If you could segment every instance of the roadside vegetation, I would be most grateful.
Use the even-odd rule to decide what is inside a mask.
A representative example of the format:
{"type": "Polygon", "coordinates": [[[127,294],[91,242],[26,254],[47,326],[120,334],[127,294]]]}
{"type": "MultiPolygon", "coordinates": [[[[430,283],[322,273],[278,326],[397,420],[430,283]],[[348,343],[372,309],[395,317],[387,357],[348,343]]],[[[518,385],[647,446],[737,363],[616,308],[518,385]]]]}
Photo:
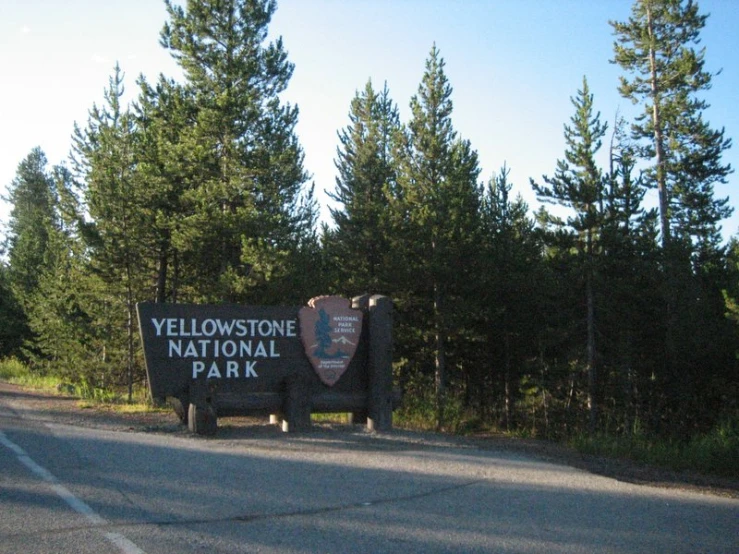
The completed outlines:
{"type": "Polygon", "coordinates": [[[94,387],[85,381],[73,383],[53,373],[42,373],[34,370],[16,358],[0,359],[0,380],[21,386],[49,393],[75,397],[79,399],[79,406],[83,408],[104,405],[115,408],[114,410],[128,413],[160,409],[152,405],[146,390],[142,387],[135,387],[133,397],[129,401],[127,390],[116,390],[109,388],[94,387]]]}
{"type": "Polygon", "coordinates": [[[530,185],[542,207],[534,211],[514,191],[505,162],[497,173],[482,176],[477,149],[455,129],[453,91],[440,48],[434,44],[419,71],[420,82],[404,121],[387,85],[359,84],[354,98],[347,98],[347,125],[338,132],[330,224],[318,225],[318,206],[297,133],[299,110],[281,98],[295,70],[283,41],[268,42],[268,26],[277,6],[270,0],[214,2],[169,2],[160,41],[183,70],[183,79],[136,80],[131,103],[124,103],[125,72],[116,65],[101,99],[74,128],[69,163],[49,168],[45,153],[37,146],[22,160],[5,196],[12,207],[0,245],[0,360],[0,378],[112,406],[147,405],[146,377],[135,307],[140,302],[301,306],[317,295],[383,294],[393,300],[394,383],[404,398],[394,420],[399,427],[456,433],[495,432],[572,444],[583,452],[622,457],[676,468],[736,475],[739,383],[739,237],[725,239],[721,227],[733,208],[714,191],[735,171],[721,156],[733,145],[707,104],[713,78],[699,40],[708,18],[693,1],[635,0],[629,21],[593,22],[615,37],[612,62],[622,69],[619,91],[634,109],[606,122],[586,77],[572,83],[572,116],[564,125],[564,146],[549,175],[531,176],[530,185]],[[656,191],[659,205],[644,201],[656,191]]]}
{"type": "Polygon", "coordinates": [[[695,436],[685,441],[672,440],[639,434],[627,437],[608,435],[599,435],[593,436],[581,435],[573,438],[568,442],[581,453],[613,458],[627,459],[676,471],[695,471],[706,474],[735,478],[739,478],[739,419],[735,418],[721,423],[707,433],[695,436]]]}
{"type": "MultiPolygon", "coordinates": [[[[724,421],[709,432],[681,442],[638,433],[628,437],[600,434],[592,436],[581,434],[559,441],[584,454],[616,459],[624,459],[675,471],[690,471],[708,475],[739,478],[739,417],[724,421]]],[[[156,411],[167,411],[171,408],[153,406],[144,387],[135,387],[133,400],[128,402],[126,390],[116,391],[95,388],[82,384],[72,384],[54,375],[40,375],[15,358],[0,359],[0,380],[43,392],[79,398],[78,406],[82,409],[104,409],[122,413],[142,413],[156,411]]],[[[394,427],[403,429],[421,431],[438,431],[436,424],[435,402],[433,395],[411,395],[394,414],[394,427]]],[[[492,434],[517,438],[543,438],[530,431],[518,429],[514,432],[483,426],[478,418],[464,411],[461,401],[448,401],[448,427],[442,431],[451,434],[492,434]]],[[[346,424],[350,422],[349,414],[313,414],[314,422],[346,424]]]]}

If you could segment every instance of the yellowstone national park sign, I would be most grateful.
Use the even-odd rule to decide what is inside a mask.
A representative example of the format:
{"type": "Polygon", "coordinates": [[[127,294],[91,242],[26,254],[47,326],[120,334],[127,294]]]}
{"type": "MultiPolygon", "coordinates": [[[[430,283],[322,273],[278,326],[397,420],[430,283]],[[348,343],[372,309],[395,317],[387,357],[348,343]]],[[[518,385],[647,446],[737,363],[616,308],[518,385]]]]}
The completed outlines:
{"type": "Polygon", "coordinates": [[[326,296],[312,299],[307,307],[301,308],[299,315],[301,339],[309,361],[323,383],[332,387],[341,377],[348,367],[355,353],[360,340],[362,325],[362,311],[351,309],[349,300],[339,297],[326,296]]]}
{"type": "Polygon", "coordinates": [[[249,382],[249,389],[259,392],[274,390],[290,370],[302,365],[310,365],[325,385],[334,386],[347,369],[357,349],[361,333],[363,313],[350,307],[350,300],[338,297],[320,297],[313,300],[305,308],[223,305],[143,304],[138,305],[140,327],[152,394],[156,397],[170,395],[173,389],[181,389],[187,382],[204,380],[229,386],[237,381],[249,382]]]}
{"type": "Polygon", "coordinates": [[[140,303],[137,309],[150,393],[155,400],[169,399],[183,422],[187,421],[194,433],[208,434],[214,432],[216,417],[247,415],[283,415],[283,428],[291,431],[310,428],[312,413],[348,412],[365,418],[370,429],[389,429],[392,425],[392,410],[396,403],[392,387],[392,300],[380,295],[362,295],[349,300],[337,297],[316,297],[304,307],[140,303]]]}

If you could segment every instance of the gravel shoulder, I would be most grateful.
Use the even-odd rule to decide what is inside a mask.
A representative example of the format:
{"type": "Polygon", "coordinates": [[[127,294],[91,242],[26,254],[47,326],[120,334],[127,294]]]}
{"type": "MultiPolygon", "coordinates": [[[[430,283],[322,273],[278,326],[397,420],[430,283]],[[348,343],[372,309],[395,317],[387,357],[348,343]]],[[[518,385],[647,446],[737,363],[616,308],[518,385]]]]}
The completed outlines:
{"type": "MultiPolygon", "coordinates": [[[[513,438],[499,435],[480,435],[460,437],[433,433],[397,430],[388,435],[394,443],[432,446],[436,445],[512,451],[545,461],[563,464],[596,474],[635,484],[686,490],[739,499],[739,480],[690,472],[677,472],[649,466],[631,461],[584,455],[563,445],[543,440],[513,438]]],[[[42,421],[127,432],[161,433],[171,435],[189,435],[187,428],[181,424],[173,411],[167,410],[127,413],[102,405],[92,405],[70,396],[63,396],[0,382],[0,403],[25,417],[42,421]]],[[[218,439],[230,440],[285,437],[276,426],[267,424],[266,418],[225,418],[219,422],[218,439]]],[[[310,434],[340,438],[367,434],[362,427],[336,424],[319,423],[310,434]]]]}

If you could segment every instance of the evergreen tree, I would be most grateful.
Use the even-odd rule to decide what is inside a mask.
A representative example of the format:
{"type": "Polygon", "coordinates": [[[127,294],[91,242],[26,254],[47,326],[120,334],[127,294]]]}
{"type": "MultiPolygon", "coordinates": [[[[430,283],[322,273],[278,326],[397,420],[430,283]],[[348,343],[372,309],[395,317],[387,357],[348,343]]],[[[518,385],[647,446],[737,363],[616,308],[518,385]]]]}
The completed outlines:
{"type": "Polygon", "coordinates": [[[660,257],[657,246],[659,220],[657,209],[647,210],[642,206],[646,190],[641,172],[635,176],[636,160],[634,145],[626,134],[626,121],[617,116],[611,140],[609,156],[610,162],[605,194],[600,271],[601,293],[598,297],[603,391],[607,391],[603,405],[611,408],[604,415],[606,430],[630,433],[648,425],[654,403],[654,383],[651,377],[661,369],[663,345],[660,341],[664,331],[664,311],[654,293],[661,285],[660,257]]]}
{"type": "Polygon", "coordinates": [[[711,364],[723,364],[726,355],[715,348],[710,352],[704,347],[717,341],[704,335],[709,329],[717,336],[724,336],[723,318],[720,314],[723,255],[719,222],[732,213],[727,199],[714,198],[714,184],[725,182],[732,168],[721,160],[722,153],[731,146],[731,141],[724,138],[724,130],[713,130],[704,119],[704,112],[710,105],[699,95],[710,88],[713,74],[705,69],[705,49],[696,49],[708,16],[700,13],[696,2],[676,0],[636,0],[628,22],[612,22],[616,37],[614,61],[629,74],[621,79],[620,93],[645,109],[632,126],[632,137],[640,144],[639,157],[650,163],[644,182],[658,189],[663,275],[660,288],[664,307],[663,343],[664,359],[654,375],[655,391],[653,424],[655,429],[681,435],[691,432],[706,421],[704,407],[716,403],[706,372],[711,364]]]}
{"type": "MultiPolygon", "coordinates": [[[[90,284],[95,280],[87,265],[87,252],[79,237],[80,208],[72,191],[72,176],[64,166],[55,167],[48,180],[54,202],[54,222],[45,226],[46,245],[43,262],[36,270],[36,286],[28,297],[24,311],[30,333],[22,351],[36,370],[47,371],[74,382],[93,386],[114,384],[108,377],[110,373],[104,354],[110,341],[111,328],[100,325],[90,317],[99,290],[90,284]]],[[[97,312],[108,316],[104,309],[97,312]]]]}
{"type": "Polygon", "coordinates": [[[197,109],[184,87],[162,76],[153,87],[142,77],[138,83],[140,88],[138,100],[133,107],[136,122],[137,136],[135,143],[137,163],[136,170],[137,180],[143,185],[140,191],[142,216],[149,221],[148,257],[156,261],[156,287],[154,298],[158,303],[179,301],[181,288],[187,289],[191,283],[188,276],[197,272],[196,268],[187,267],[175,240],[181,228],[181,220],[189,215],[187,197],[195,186],[190,177],[196,173],[192,159],[188,158],[186,149],[181,142],[188,125],[196,117],[197,109]]]}
{"type": "MultiPolygon", "coordinates": [[[[421,348],[430,354],[434,369],[438,426],[444,425],[444,403],[450,362],[448,355],[455,342],[465,336],[458,324],[464,320],[465,309],[471,298],[469,286],[475,279],[468,273],[474,266],[468,263],[472,258],[479,235],[479,210],[480,192],[477,180],[479,173],[477,155],[468,142],[459,139],[452,125],[452,89],[444,71],[445,63],[435,44],[426,63],[426,69],[417,93],[410,102],[412,118],[398,149],[399,162],[398,189],[392,203],[396,255],[401,255],[405,265],[404,281],[399,286],[399,301],[407,316],[414,320],[413,326],[420,331],[421,348]]],[[[457,344],[457,352],[465,350],[457,344]]]]}
{"type": "Polygon", "coordinates": [[[539,185],[532,180],[532,185],[540,200],[561,205],[570,210],[570,215],[564,220],[558,216],[550,215],[550,220],[561,231],[567,234],[566,240],[572,240],[579,257],[584,290],[586,313],[586,367],[588,375],[588,392],[589,426],[592,433],[595,429],[597,413],[596,400],[597,376],[596,349],[595,277],[599,254],[601,230],[603,223],[604,177],[595,160],[596,153],[600,150],[607,126],[600,122],[600,113],[594,113],[593,98],[588,86],[587,79],[583,77],[583,84],[576,97],[571,100],[575,110],[570,126],[566,125],[564,131],[566,144],[565,159],[558,161],[554,177],[543,176],[546,185],[539,185]]]}
{"type": "Polygon", "coordinates": [[[515,411],[521,377],[525,374],[526,360],[531,357],[531,345],[536,344],[544,318],[541,299],[545,279],[542,263],[542,244],[528,211],[528,206],[521,197],[511,198],[513,184],[508,180],[510,170],[504,165],[498,174],[493,175],[484,191],[481,206],[482,233],[478,256],[479,272],[477,312],[474,319],[479,322],[476,333],[480,338],[475,347],[479,352],[480,363],[473,365],[479,370],[472,375],[477,386],[481,416],[485,421],[489,412],[488,401],[500,400],[503,425],[510,431],[515,427],[515,411]]]}
{"type": "Polygon", "coordinates": [[[273,0],[188,1],[184,7],[166,1],[169,18],[161,33],[161,44],[170,51],[185,73],[187,94],[197,111],[180,137],[180,152],[192,172],[186,177],[192,187],[185,195],[186,213],[173,239],[189,266],[198,272],[192,300],[258,300],[262,303],[284,302],[305,292],[305,270],[298,266],[316,251],[315,221],[316,211],[312,189],[305,190],[307,176],[303,168],[303,154],[294,131],[298,115],[297,107],[281,103],[279,96],[287,86],[293,70],[281,39],[265,44],[269,23],[277,5],[273,0]]]}
{"type": "Polygon", "coordinates": [[[39,286],[39,278],[48,262],[49,234],[57,223],[55,207],[56,202],[52,175],[48,172],[46,155],[36,146],[18,166],[16,176],[8,188],[8,196],[4,199],[12,206],[3,249],[7,252],[8,266],[3,265],[0,277],[2,325],[3,329],[0,347],[7,354],[21,354],[21,347],[29,347],[33,336],[27,317],[33,306],[33,298],[39,286]]]}
{"type": "Polygon", "coordinates": [[[338,172],[335,191],[328,196],[340,205],[330,211],[336,228],[329,235],[325,246],[339,272],[337,279],[344,293],[355,294],[361,292],[386,293],[394,259],[390,250],[388,232],[389,195],[396,184],[396,166],[393,154],[393,140],[400,127],[397,107],[390,98],[387,84],[379,94],[368,80],[363,92],[357,93],[351,103],[348,126],[339,133],[340,144],[335,162],[338,172]]]}
{"type": "MultiPolygon", "coordinates": [[[[133,115],[120,104],[124,91],[122,73],[117,65],[105,95],[106,103],[103,107],[93,106],[85,129],[75,128],[73,158],[78,179],[82,184],[84,209],[90,219],[80,224],[88,251],[90,268],[102,281],[107,289],[100,299],[103,303],[107,297],[113,300],[111,320],[115,320],[115,310],[125,313],[125,343],[120,346],[125,353],[125,378],[130,400],[132,395],[134,381],[141,376],[135,360],[135,343],[137,339],[135,309],[136,302],[146,299],[144,291],[151,273],[145,249],[151,222],[144,217],[149,213],[144,208],[142,189],[136,175],[137,161],[135,144],[137,131],[133,115]]],[[[119,335],[114,331],[111,335],[114,341],[119,335]]]]}
{"type": "Polygon", "coordinates": [[[24,341],[28,334],[26,318],[24,313],[11,288],[8,276],[9,271],[7,266],[0,262],[0,359],[7,357],[19,355],[24,341]]]}
{"type": "Polygon", "coordinates": [[[19,164],[15,178],[9,187],[7,200],[12,206],[5,245],[7,250],[9,265],[7,276],[11,287],[22,305],[26,304],[29,297],[37,288],[39,272],[43,269],[49,239],[48,235],[49,229],[56,222],[54,189],[52,179],[47,169],[47,159],[42,150],[37,147],[19,164]]]}
{"type": "Polygon", "coordinates": [[[714,183],[725,183],[731,167],[721,161],[722,152],[731,146],[731,140],[724,138],[724,130],[713,130],[702,117],[709,104],[698,95],[710,88],[713,75],[704,68],[705,49],[696,50],[707,16],[699,13],[698,4],[690,0],[635,0],[630,18],[625,22],[611,22],[616,36],[614,61],[631,77],[621,77],[620,91],[623,96],[643,106],[644,111],[632,126],[632,134],[642,145],[640,156],[652,164],[647,176],[648,182],[658,189],[660,222],[663,248],[674,238],[678,242],[692,241],[699,258],[710,255],[720,241],[720,221],[732,213],[727,199],[714,198],[714,183]]]}

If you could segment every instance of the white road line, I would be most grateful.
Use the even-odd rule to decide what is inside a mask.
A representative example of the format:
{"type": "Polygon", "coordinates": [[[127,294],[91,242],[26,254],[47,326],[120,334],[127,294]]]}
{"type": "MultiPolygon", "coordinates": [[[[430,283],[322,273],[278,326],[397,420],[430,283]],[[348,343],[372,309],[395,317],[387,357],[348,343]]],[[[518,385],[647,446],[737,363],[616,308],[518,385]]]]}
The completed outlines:
{"type": "MultiPolygon", "coordinates": [[[[14,453],[19,461],[24,465],[35,475],[50,485],[52,490],[76,512],[84,516],[92,526],[104,526],[109,523],[100,516],[86,503],[73,495],[71,491],[61,484],[57,478],[46,469],[38,464],[19,446],[9,439],[4,433],[0,430],[0,443],[14,453]]],[[[124,554],[147,554],[135,544],[121,534],[113,532],[104,532],[103,536],[124,554]]]]}

